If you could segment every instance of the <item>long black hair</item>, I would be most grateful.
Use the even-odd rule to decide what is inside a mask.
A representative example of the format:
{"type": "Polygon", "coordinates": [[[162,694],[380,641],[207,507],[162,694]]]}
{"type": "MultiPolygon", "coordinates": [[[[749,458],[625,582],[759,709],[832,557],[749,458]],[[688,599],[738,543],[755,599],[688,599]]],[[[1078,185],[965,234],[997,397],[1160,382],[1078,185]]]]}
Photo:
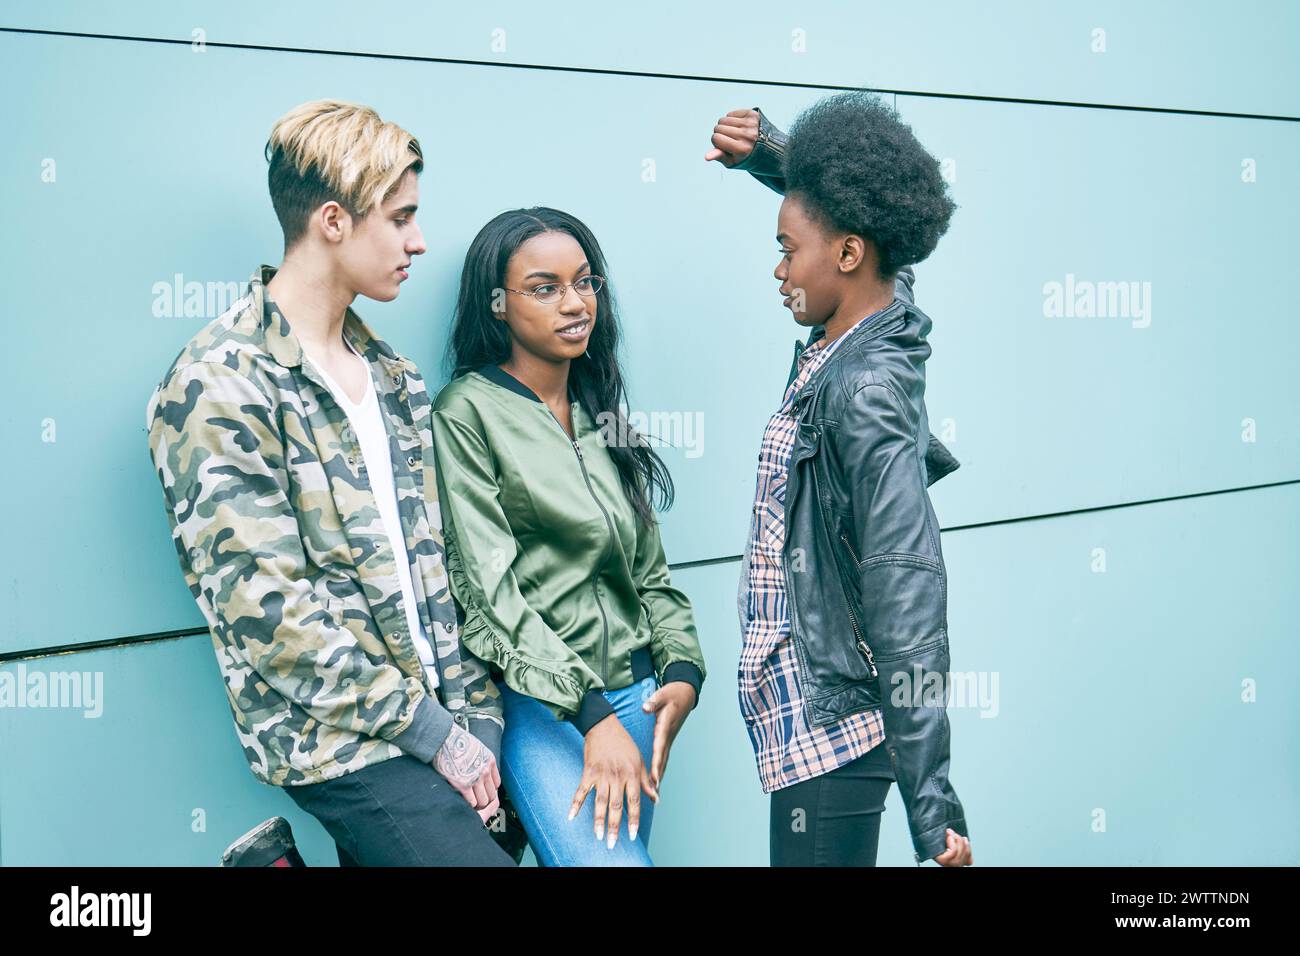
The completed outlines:
{"type": "Polygon", "coordinates": [[[570,363],[569,381],[575,395],[596,421],[614,422],[618,429],[616,437],[628,436],[627,442],[616,440],[605,442],[627,497],[645,525],[655,524],[654,501],[662,510],[671,507],[675,489],[666,465],[645,439],[628,425],[621,407],[626,401],[624,378],[617,354],[621,327],[603,253],[593,233],[577,218],[554,208],[540,206],[501,212],[483,227],[470,244],[463,267],[447,359],[454,378],[487,364],[500,364],[512,355],[512,339],[507,324],[492,310],[495,298],[505,286],[508,263],[517,249],[530,238],[551,231],[567,233],[582,247],[592,273],[606,278],[596,295],[597,318],[584,355],[570,363]]]}

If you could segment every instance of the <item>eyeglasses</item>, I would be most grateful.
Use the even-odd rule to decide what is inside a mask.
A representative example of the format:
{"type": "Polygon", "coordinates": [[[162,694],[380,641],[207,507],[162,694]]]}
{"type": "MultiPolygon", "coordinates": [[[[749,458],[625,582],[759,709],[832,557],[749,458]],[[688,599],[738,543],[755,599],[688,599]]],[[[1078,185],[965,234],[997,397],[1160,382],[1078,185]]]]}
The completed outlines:
{"type": "Polygon", "coordinates": [[[539,286],[532,291],[509,289],[505,290],[517,294],[533,296],[537,302],[545,304],[552,304],[561,300],[570,286],[580,295],[588,297],[593,296],[600,290],[604,281],[603,277],[592,275],[587,275],[570,284],[547,283],[539,286]]]}

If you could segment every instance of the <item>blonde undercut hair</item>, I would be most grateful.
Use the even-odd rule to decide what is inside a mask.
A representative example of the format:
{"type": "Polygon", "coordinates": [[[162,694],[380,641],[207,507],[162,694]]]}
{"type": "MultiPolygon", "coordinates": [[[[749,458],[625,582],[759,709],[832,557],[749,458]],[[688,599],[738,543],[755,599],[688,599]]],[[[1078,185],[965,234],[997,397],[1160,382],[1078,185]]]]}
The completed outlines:
{"type": "Polygon", "coordinates": [[[275,123],[264,151],[269,164],[268,184],[274,209],[283,231],[286,251],[305,233],[310,215],[325,202],[337,201],[355,219],[363,219],[395,190],[408,168],[420,173],[423,168],[422,150],[416,138],[395,123],[383,121],[372,108],[327,98],[304,103],[289,111],[275,123]]]}

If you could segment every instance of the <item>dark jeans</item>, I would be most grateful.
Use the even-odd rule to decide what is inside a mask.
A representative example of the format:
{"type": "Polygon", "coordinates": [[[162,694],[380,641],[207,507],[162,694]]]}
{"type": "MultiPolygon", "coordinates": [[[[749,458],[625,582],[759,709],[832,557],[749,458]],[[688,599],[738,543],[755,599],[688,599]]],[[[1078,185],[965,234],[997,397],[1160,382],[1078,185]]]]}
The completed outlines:
{"type": "Polygon", "coordinates": [[[882,742],[862,756],[832,771],[775,791],[771,795],[770,838],[770,866],[852,866],[875,867],[880,823],[890,783],[895,779],[886,744],[882,742]]]}
{"type": "Polygon", "coordinates": [[[413,756],[403,755],[318,783],[283,788],[300,807],[317,818],[336,843],[340,866],[514,866],[514,861],[497,844],[478,815],[455,789],[431,766],[413,756]]]}

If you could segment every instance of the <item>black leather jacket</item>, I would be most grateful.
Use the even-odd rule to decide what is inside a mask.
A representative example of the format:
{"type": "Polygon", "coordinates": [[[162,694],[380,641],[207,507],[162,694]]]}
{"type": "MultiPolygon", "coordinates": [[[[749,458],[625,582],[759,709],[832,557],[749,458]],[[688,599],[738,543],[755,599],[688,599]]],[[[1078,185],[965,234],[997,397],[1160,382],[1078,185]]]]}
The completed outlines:
{"type": "MultiPolygon", "coordinates": [[[[940,546],[939,527],[926,488],[959,466],[955,458],[929,431],[924,392],[931,320],[914,305],[911,268],[901,272],[892,305],[853,332],[794,398],[798,427],[785,491],[785,574],[802,691],[810,722],[819,727],[868,708],[881,707],[888,751],[906,810],[917,863],[935,857],[946,849],[946,827],[969,837],[962,806],[948,779],[950,732],[946,712],[949,654],[946,620],[946,572],[940,546]]],[[[784,193],[783,155],[786,138],[760,111],[760,132],[754,152],[737,166],[779,193],[784,193]]],[[[809,345],[825,332],[820,326],[809,336],[809,345]]]]}

